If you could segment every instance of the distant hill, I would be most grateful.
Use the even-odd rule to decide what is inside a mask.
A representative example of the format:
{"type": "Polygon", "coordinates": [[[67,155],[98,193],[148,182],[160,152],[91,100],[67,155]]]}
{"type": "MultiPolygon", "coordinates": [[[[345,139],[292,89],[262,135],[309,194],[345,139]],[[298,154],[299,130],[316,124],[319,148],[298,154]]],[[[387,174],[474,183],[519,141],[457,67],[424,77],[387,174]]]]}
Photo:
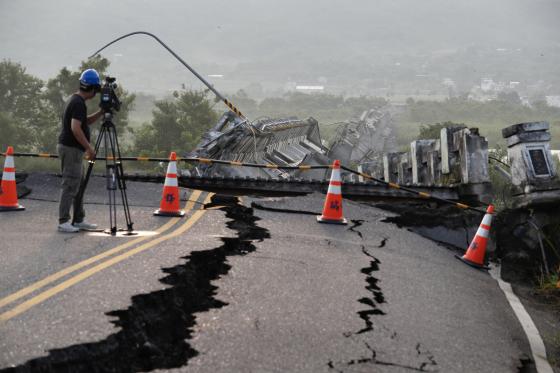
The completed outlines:
{"type": "MultiPolygon", "coordinates": [[[[308,0],[261,1],[255,0],[158,1],[136,0],[83,0],[19,1],[0,0],[0,58],[21,62],[32,73],[44,78],[52,76],[64,65],[76,66],[97,48],[116,37],[132,31],[145,30],[158,35],[203,74],[223,74],[224,78],[213,83],[227,90],[234,90],[254,82],[263,82],[270,85],[267,89],[281,88],[282,83],[290,80],[317,79],[321,73],[331,80],[359,79],[358,75],[400,62],[404,58],[414,58],[415,68],[437,56],[474,46],[491,50],[499,48],[532,50],[523,59],[545,59],[559,48],[560,22],[560,0],[479,0],[461,1],[439,0],[378,0],[374,1],[308,0]]],[[[104,55],[112,59],[112,71],[133,90],[163,92],[178,88],[182,82],[193,87],[201,87],[199,83],[163,49],[145,37],[136,37],[111,47],[104,55]]],[[[554,60],[549,63],[558,67],[560,61],[554,60]]],[[[408,79],[395,76],[391,79],[408,79]]]]}

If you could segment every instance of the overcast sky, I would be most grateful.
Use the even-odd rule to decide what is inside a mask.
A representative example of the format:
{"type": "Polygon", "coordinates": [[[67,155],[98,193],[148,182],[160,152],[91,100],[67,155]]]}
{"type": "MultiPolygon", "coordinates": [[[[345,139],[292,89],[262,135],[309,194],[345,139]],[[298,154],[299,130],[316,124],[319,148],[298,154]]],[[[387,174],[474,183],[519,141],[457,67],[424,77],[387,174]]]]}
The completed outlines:
{"type": "MultiPolygon", "coordinates": [[[[125,33],[140,30],[154,32],[188,62],[204,74],[221,73],[212,69],[213,64],[219,69],[244,63],[257,63],[265,72],[267,64],[276,59],[290,59],[339,60],[353,58],[377,59],[391,54],[414,53],[431,53],[473,45],[510,48],[538,47],[543,51],[560,46],[560,1],[556,0],[344,0],[234,0],[206,0],[202,1],[168,0],[153,1],[141,0],[0,0],[0,58],[20,62],[33,74],[46,78],[52,77],[63,65],[75,67],[100,46],[125,33]]],[[[166,51],[147,37],[137,36],[110,47],[104,54],[112,60],[112,70],[124,79],[141,80],[141,76],[161,76],[169,79],[172,74],[188,74],[166,51]]]]}

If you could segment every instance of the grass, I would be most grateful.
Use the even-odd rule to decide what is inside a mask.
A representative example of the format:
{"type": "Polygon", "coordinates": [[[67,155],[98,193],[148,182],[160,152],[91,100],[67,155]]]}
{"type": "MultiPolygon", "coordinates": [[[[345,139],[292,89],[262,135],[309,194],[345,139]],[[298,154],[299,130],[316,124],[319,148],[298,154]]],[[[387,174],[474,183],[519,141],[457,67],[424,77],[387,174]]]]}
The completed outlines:
{"type": "MultiPolygon", "coordinates": [[[[538,296],[547,303],[551,305],[555,311],[560,312],[560,265],[549,274],[545,275],[544,273],[539,276],[535,291],[538,296]]],[[[560,336],[558,342],[560,343],[560,336]]]]}
{"type": "Polygon", "coordinates": [[[556,273],[552,273],[548,275],[549,276],[544,275],[539,279],[539,283],[538,290],[541,291],[547,292],[548,291],[554,292],[558,292],[560,297],[560,275],[557,271],[556,273]]]}

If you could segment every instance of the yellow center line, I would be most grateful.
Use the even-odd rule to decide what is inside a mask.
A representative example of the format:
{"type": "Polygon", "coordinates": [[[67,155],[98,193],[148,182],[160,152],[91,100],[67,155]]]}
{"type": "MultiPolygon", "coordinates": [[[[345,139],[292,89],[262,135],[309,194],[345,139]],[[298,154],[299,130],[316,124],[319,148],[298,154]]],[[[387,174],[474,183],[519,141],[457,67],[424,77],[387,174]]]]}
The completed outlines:
{"type": "MultiPolygon", "coordinates": [[[[0,308],[1,308],[59,279],[82,268],[94,263],[134,245],[153,237],[154,236],[146,236],[134,239],[107,251],[82,261],[53,274],[20,290],[4,298],[0,299],[0,308]]],[[[186,212],[190,210],[194,207],[194,201],[198,199],[202,192],[199,190],[195,190],[191,195],[185,207],[186,212]]],[[[181,218],[172,218],[167,223],[155,230],[158,234],[166,231],[178,222],[181,218]]]]}
{"type": "MultiPolygon", "coordinates": [[[[57,285],[18,305],[10,310],[0,314],[0,323],[8,320],[24,312],[72,286],[111,266],[120,262],[136,254],[146,250],[158,244],[180,235],[192,227],[204,214],[206,210],[196,210],[193,215],[178,228],[170,233],[156,238],[133,249],[100,263],[93,267],[86,270],[57,285]]],[[[209,202],[212,194],[209,194],[203,203],[209,202]]]]}

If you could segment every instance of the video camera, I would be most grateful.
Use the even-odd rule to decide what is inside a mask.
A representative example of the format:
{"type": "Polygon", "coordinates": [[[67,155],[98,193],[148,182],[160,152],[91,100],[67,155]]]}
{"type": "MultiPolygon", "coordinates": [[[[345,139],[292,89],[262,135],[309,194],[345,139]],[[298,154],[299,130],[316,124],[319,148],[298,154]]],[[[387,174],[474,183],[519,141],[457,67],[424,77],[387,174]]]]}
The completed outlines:
{"type": "Polygon", "coordinates": [[[121,106],[121,102],[116,94],[117,85],[116,83],[116,78],[107,76],[101,88],[100,93],[100,103],[99,105],[102,110],[106,112],[111,112],[114,108],[114,110],[119,111],[121,106]]]}

